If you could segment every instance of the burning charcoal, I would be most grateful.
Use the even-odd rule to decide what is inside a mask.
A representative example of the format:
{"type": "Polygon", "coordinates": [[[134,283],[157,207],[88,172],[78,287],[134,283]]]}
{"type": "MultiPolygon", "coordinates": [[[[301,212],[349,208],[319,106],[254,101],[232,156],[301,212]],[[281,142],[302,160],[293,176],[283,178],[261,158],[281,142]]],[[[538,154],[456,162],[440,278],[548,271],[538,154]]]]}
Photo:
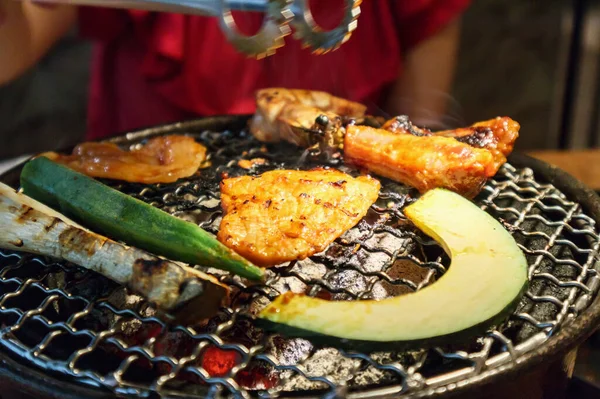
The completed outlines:
{"type": "MultiPolygon", "coordinates": [[[[338,350],[331,348],[326,348],[317,351],[308,359],[303,363],[307,376],[328,376],[329,380],[336,384],[344,383],[350,379],[353,375],[355,370],[360,366],[360,360],[344,357],[338,350]]],[[[318,382],[313,382],[296,375],[287,380],[282,390],[313,389],[323,388],[322,383],[318,382]]]]}
{"type": "Polygon", "coordinates": [[[236,379],[237,383],[248,390],[267,390],[276,386],[279,382],[278,373],[268,364],[264,362],[254,362],[243,370],[237,373],[236,379]]]}
{"type": "MultiPolygon", "coordinates": [[[[325,251],[305,260],[268,269],[266,285],[251,285],[239,277],[202,265],[197,268],[218,276],[234,288],[233,303],[216,316],[190,328],[194,337],[175,326],[140,320],[156,315],[156,310],[136,295],[131,295],[102,276],[44,258],[15,267],[18,257],[2,257],[0,265],[3,293],[15,292],[20,285],[3,279],[45,277],[41,283],[47,288],[95,301],[92,312],[77,318],[71,325],[80,332],[98,334],[114,328],[117,332],[113,337],[122,341],[140,357],[132,365],[144,378],[136,387],[107,377],[103,382],[92,374],[103,369],[99,362],[76,362],[77,366],[90,382],[123,392],[135,389],[144,397],[154,395],[158,376],[166,376],[173,370],[162,360],[149,361],[137,351],[146,344],[152,357],[165,356],[186,364],[164,385],[165,392],[173,390],[173,396],[223,397],[228,395],[227,387],[206,382],[192,371],[200,365],[213,377],[224,377],[236,365],[248,360],[248,364],[236,373],[235,380],[242,389],[285,391],[329,389],[326,383],[309,380],[293,368],[298,365],[309,376],[326,377],[336,384],[346,383],[349,390],[366,391],[386,385],[406,384],[405,375],[442,377],[459,368],[473,366],[469,363],[451,358],[483,352],[482,335],[465,344],[445,346],[441,352],[376,352],[368,355],[372,361],[346,356],[336,349],[315,347],[310,341],[266,333],[242,316],[256,313],[269,303],[269,297],[288,291],[304,293],[328,300],[354,300],[395,296],[412,291],[411,284],[417,285],[430,278],[429,284],[440,277],[438,270],[406,259],[409,254],[422,262],[435,261],[443,250],[401,215],[403,207],[418,198],[418,191],[382,178],[379,199],[359,224],[344,234],[325,251]],[[223,348],[207,341],[206,334],[212,334],[227,343],[234,343],[255,351],[245,359],[241,351],[223,348]],[[279,370],[268,362],[256,359],[256,354],[269,356],[275,364],[293,369],[279,370]],[[106,303],[120,311],[129,309],[135,314],[119,316],[107,308],[106,303]],[[378,276],[381,271],[393,281],[406,280],[409,284],[393,284],[378,276]],[[400,371],[386,370],[384,366],[397,366],[400,371]],[[195,355],[200,344],[207,345],[195,355]],[[398,256],[393,263],[391,253],[398,256]]],[[[236,131],[223,132],[204,131],[196,136],[209,148],[211,165],[192,179],[172,184],[146,186],[105,181],[118,189],[200,225],[215,234],[221,219],[219,183],[222,178],[258,173],[273,169],[290,168],[308,169],[324,165],[323,159],[290,145],[263,145],[253,140],[249,133],[236,131]],[[266,165],[253,165],[249,172],[238,165],[243,157],[267,159],[266,165]]],[[[520,216],[505,210],[514,209],[522,216],[535,215],[536,219],[525,218],[513,233],[518,242],[530,250],[546,251],[548,239],[523,235],[537,230],[549,236],[557,234],[556,242],[547,252],[559,259],[569,259],[582,266],[594,255],[563,247],[561,240],[582,249],[591,248],[588,241],[596,240],[596,227],[578,207],[567,227],[591,232],[584,234],[565,228],[559,231],[565,212],[544,210],[537,205],[525,215],[531,199],[538,198],[547,207],[569,209],[563,202],[569,199],[548,184],[541,188],[530,169],[513,167],[507,163],[475,202],[487,204],[486,212],[514,224],[520,216]]],[[[588,284],[579,267],[558,264],[547,256],[536,263],[538,252],[528,259],[535,267],[535,276],[527,292],[540,296],[550,296],[566,303],[573,294],[576,302],[586,295],[575,280],[588,284]],[[539,273],[552,276],[568,286],[561,286],[539,273]]],[[[510,322],[497,328],[513,343],[518,356],[523,343],[534,350],[558,330],[513,317],[510,322]]],[[[78,379],[68,361],[72,352],[59,339],[72,340],[72,336],[55,322],[54,331],[61,331],[54,351],[44,351],[59,377],[78,379]]],[[[552,303],[541,304],[526,297],[517,311],[543,322],[555,322],[558,329],[571,317],[558,319],[559,309],[552,303]]],[[[131,354],[104,339],[96,349],[101,356],[94,359],[116,359],[103,375],[111,376],[131,354]]],[[[12,312],[26,294],[4,302],[5,309],[0,316],[0,331],[17,325],[20,316],[12,312]]],[[[81,301],[52,301],[53,309],[66,318],[81,310],[81,301]]],[[[14,342],[10,333],[1,337],[11,344],[25,345],[26,353],[32,353],[41,340],[14,342]]],[[[355,177],[360,172],[337,159],[329,164],[355,177]]],[[[506,347],[496,339],[489,356],[506,353],[506,347]]],[[[246,393],[232,392],[230,396],[241,397],[246,393]]],[[[47,297],[54,293],[38,292],[47,297]]],[[[309,392],[301,396],[317,396],[309,392]]],[[[17,335],[28,327],[16,331],[17,335]]]]}
{"type": "Polygon", "coordinates": [[[252,301],[249,307],[248,308],[249,313],[252,315],[256,315],[271,302],[267,297],[261,296],[259,296],[252,300],[252,301]]]}
{"type": "Polygon", "coordinates": [[[182,358],[190,356],[193,352],[199,341],[195,340],[183,331],[175,330],[177,331],[168,331],[162,335],[158,335],[154,344],[154,350],[156,355],[161,356],[167,356],[177,358],[182,358]]]}
{"type": "MultiPolygon", "coordinates": [[[[383,370],[365,361],[362,369],[358,372],[349,385],[354,386],[367,386],[373,384],[383,384],[402,383],[404,379],[402,372],[396,372],[389,370],[383,370]]],[[[404,353],[388,352],[375,352],[370,354],[371,359],[379,366],[394,364],[398,365],[402,371],[406,372],[409,365],[414,365],[421,352],[408,352],[404,353]]]]}
{"type": "MultiPolygon", "coordinates": [[[[394,262],[386,272],[392,281],[396,281],[405,280],[413,283],[417,286],[422,283],[428,280],[427,284],[431,284],[435,281],[436,277],[435,271],[427,267],[421,266],[410,260],[405,259],[401,259],[394,262]]],[[[390,296],[396,296],[412,292],[415,290],[407,285],[401,283],[397,284],[382,282],[382,285],[390,296]]]]}
{"type": "MultiPolygon", "coordinates": [[[[92,312],[97,318],[100,323],[111,328],[115,327],[125,335],[131,335],[136,333],[139,329],[141,325],[140,321],[136,319],[124,319],[106,307],[96,307],[92,312]]],[[[123,287],[118,287],[107,297],[107,302],[115,308],[120,310],[129,309],[133,310],[137,309],[143,300],[140,296],[128,294],[127,289],[123,287]]]]}
{"type": "Polygon", "coordinates": [[[294,365],[307,358],[313,349],[313,345],[309,341],[302,339],[286,339],[280,336],[274,336],[271,340],[271,349],[270,353],[276,358],[281,365],[294,365]]]}
{"type": "MultiPolygon", "coordinates": [[[[61,270],[61,272],[49,274],[46,279],[46,283],[49,289],[63,289],[66,285],[66,281],[65,272],[61,270]]],[[[52,306],[56,313],[60,313],[60,310],[58,301],[53,301],[52,306]]]]}
{"type": "Polygon", "coordinates": [[[230,373],[232,368],[236,366],[241,360],[241,356],[237,351],[230,349],[224,349],[211,345],[204,349],[202,355],[200,364],[211,377],[222,377],[226,376],[230,373]]]}
{"type": "Polygon", "coordinates": [[[65,272],[61,270],[60,272],[54,273],[49,274],[46,279],[46,283],[49,289],[63,289],[65,288],[67,283],[66,278],[66,272],[65,272]]]}

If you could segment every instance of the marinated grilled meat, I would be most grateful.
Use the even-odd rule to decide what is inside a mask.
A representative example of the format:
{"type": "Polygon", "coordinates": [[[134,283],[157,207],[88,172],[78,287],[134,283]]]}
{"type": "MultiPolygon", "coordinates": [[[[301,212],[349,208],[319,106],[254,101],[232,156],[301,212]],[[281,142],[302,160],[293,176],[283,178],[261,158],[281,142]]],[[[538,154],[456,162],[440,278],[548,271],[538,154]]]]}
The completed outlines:
{"type": "Polygon", "coordinates": [[[318,143],[327,143],[332,146],[337,146],[343,142],[343,125],[344,118],[362,118],[367,110],[364,105],[334,96],[326,92],[277,88],[260,89],[256,94],[257,109],[250,125],[250,130],[257,139],[264,142],[270,142],[287,141],[302,147],[309,147],[318,143]]]}
{"type": "Polygon", "coordinates": [[[420,137],[425,136],[450,137],[476,148],[480,148],[485,149],[491,152],[494,158],[496,170],[506,162],[506,157],[512,152],[515,142],[519,135],[520,124],[508,117],[499,117],[489,120],[476,123],[468,127],[434,132],[414,126],[409,120],[407,116],[400,116],[389,120],[382,127],[382,128],[398,134],[409,134],[420,137]]]}
{"type": "Polygon", "coordinates": [[[410,185],[423,192],[436,187],[443,187],[470,197],[475,196],[489,177],[493,176],[506,161],[519,134],[519,123],[507,117],[501,117],[477,123],[465,128],[435,132],[414,126],[406,116],[400,116],[383,123],[377,118],[365,115],[366,108],[362,105],[338,98],[322,92],[280,89],[274,88],[256,92],[257,110],[251,124],[251,130],[255,137],[262,141],[276,141],[285,140],[305,148],[319,148],[321,154],[331,156],[343,149],[346,161],[396,181],[410,185]]]}
{"type": "Polygon", "coordinates": [[[200,167],[206,156],[206,148],[190,137],[178,135],[171,135],[153,138],[140,148],[129,151],[124,151],[116,145],[111,143],[93,142],[78,144],[71,155],[64,155],[53,152],[41,154],[74,170],[92,177],[103,178],[151,184],[152,183],[169,183],[174,182],[181,178],[193,175],[200,167]]]}
{"type": "Polygon", "coordinates": [[[348,126],[344,145],[345,161],[380,175],[417,188],[421,193],[437,187],[446,188],[469,198],[473,197],[480,191],[486,180],[497,172],[499,166],[492,152],[486,149],[476,148],[453,138],[433,135],[418,136],[410,134],[400,134],[387,130],[361,126],[348,126]]]}
{"type": "Polygon", "coordinates": [[[227,179],[221,182],[221,194],[222,206],[225,213],[217,236],[220,241],[257,265],[268,267],[288,261],[303,259],[324,250],[329,244],[346,231],[358,223],[378,197],[380,183],[371,177],[363,176],[355,178],[334,169],[317,169],[309,171],[279,170],[267,172],[257,177],[246,176],[227,179]]]}

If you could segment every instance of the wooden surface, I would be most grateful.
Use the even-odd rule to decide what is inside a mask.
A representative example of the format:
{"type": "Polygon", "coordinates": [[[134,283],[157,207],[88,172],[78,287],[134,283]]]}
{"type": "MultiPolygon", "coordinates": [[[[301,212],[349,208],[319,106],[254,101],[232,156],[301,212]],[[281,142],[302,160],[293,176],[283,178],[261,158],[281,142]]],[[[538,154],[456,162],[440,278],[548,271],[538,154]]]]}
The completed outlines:
{"type": "Polygon", "coordinates": [[[591,149],[593,150],[569,151],[537,151],[526,153],[529,155],[554,165],[562,169],[581,181],[589,187],[595,190],[600,190],[600,149],[591,149]]]}

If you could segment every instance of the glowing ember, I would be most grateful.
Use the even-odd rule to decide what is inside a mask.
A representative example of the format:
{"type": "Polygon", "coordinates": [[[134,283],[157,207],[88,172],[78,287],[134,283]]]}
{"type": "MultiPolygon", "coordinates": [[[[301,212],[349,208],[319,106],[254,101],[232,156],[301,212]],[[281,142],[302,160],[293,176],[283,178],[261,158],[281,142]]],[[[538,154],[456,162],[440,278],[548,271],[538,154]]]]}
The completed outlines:
{"type": "Polygon", "coordinates": [[[240,360],[240,355],[236,351],[221,349],[215,346],[206,347],[202,358],[201,365],[211,377],[222,377],[227,375],[231,370],[240,360]]]}

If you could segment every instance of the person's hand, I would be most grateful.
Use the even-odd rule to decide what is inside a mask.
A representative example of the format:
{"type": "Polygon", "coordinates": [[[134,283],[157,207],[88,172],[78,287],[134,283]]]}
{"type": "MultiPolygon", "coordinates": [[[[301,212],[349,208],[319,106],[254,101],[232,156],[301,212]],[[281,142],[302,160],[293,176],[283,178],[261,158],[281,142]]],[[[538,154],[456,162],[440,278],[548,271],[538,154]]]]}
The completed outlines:
{"type": "Polygon", "coordinates": [[[60,39],[74,26],[77,20],[77,8],[73,6],[63,5],[52,0],[0,0],[0,61],[0,86],[8,83],[20,76],[39,61],[50,49],[60,39]]]}
{"type": "Polygon", "coordinates": [[[32,3],[37,5],[38,6],[48,8],[52,8],[58,6],[54,2],[46,0],[31,0],[32,3]]]}
{"type": "MultiPolygon", "coordinates": [[[[31,2],[36,5],[45,8],[51,8],[56,6],[57,5],[52,2],[47,0],[32,0],[31,2]]],[[[16,1],[14,0],[0,0],[0,26],[1,26],[7,15],[4,5],[7,1],[16,1]]]]}

